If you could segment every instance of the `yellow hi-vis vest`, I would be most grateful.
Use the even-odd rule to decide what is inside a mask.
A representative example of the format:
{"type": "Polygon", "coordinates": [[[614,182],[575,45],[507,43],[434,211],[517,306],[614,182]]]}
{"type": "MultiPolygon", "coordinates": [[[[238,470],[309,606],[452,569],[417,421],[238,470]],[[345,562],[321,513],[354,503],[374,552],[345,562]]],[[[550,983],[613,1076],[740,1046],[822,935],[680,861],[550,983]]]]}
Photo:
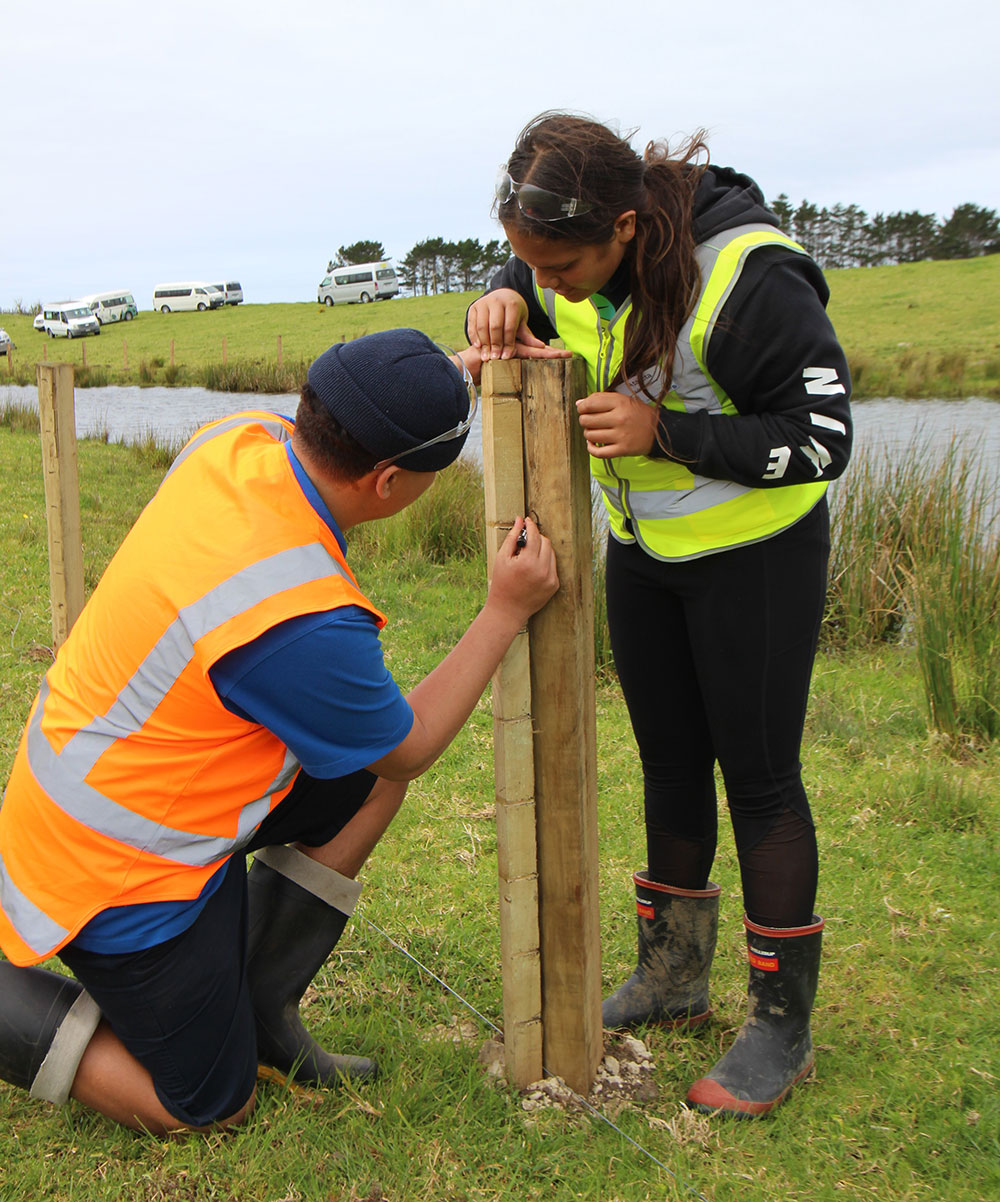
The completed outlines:
{"type": "MultiPolygon", "coordinates": [[[[612,536],[624,543],[638,542],[651,557],[667,561],[687,560],[771,537],[803,517],[825,494],[826,481],[758,489],[696,474],[682,463],[640,455],[607,459],[591,457],[591,472],[601,488],[612,536]]],[[[679,332],[671,387],[660,403],[668,408],[688,412],[704,411],[719,417],[738,415],[734,403],[706,369],[706,352],[715,324],[753,249],[776,244],[805,255],[804,249],[770,225],[743,225],[723,232],[695,248],[701,275],[701,290],[692,314],[679,332]]],[[[641,384],[652,397],[660,394],[661,369],[658,364],[642,373],[642,377],[611,386],[622,362],[625,325],[632,308],[630,297],[609,320],[602,319],[592,298],[572,304],[549,289],[541,289],[535,280],[536,292],[564,346],[585,358],[590,391],[617,391],[642,397],[641,384]]]]}
{"type": "Polygon", "coordinates": [[[383,626],[385,619],[362,595],[334,534],[303,493],[284,448],[293,424],[270,413],[248,412],[206,426],[188,443],[117,552],[46,676],[23,734],[0,813],[0,946],[14,964],[34,964],[62,948],[94,915],[113,905],[194,899],[220,864],[247,844],[257,826],[290,790],[300,766],[288,748],[269,730],[229,712],[213,689],[208,670],[222,656],[290,617],[359,604],[383,626]]]}

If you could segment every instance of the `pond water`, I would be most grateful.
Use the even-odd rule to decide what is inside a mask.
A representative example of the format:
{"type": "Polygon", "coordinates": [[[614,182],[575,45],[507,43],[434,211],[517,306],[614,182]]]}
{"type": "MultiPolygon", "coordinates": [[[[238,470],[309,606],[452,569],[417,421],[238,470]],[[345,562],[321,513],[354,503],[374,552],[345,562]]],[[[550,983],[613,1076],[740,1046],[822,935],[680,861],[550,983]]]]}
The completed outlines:
{"type": "MultiPolygon", "coordinates": [[[[293,394],[272,395],[213,392],[202,388],[135,387],[77,388],[75,395],[78,437],[106,432],[112,440],[137,441],[151,434],[163,442],[181,444],[202,423],[245,408],[262,408],[293,415],[298,398],[293,394]]],[[[947,448],[953,439],[976,454],[983,463],[1000,467],[1000,402],[977,398],[962,400],[903,400],[887,398],[857,402],[853,406],[856,434],[856,449],[877,454],[882,448],[888,455],[911,444],[914,439],[947,448]]],[[[0,406],[11,403],[37,408],[37,388],[0,384],[0,406]]],[[[481,457],[481,434],[478,414],[463,454],[478,461],[481,457]]]]}

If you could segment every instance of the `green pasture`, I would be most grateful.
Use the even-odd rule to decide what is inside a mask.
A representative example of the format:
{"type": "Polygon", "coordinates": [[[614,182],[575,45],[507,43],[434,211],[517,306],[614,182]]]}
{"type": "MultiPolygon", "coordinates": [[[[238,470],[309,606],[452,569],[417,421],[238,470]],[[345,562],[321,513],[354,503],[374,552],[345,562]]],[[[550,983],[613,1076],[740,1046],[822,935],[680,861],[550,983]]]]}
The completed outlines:
{"type": "MultiPolygon", "coordinates": [[[[432,338],[460,348],[467,344],[462,334],[465,312],[475,293],[450,293],[433,297],[396,299],[364,305],[329,306],[310,303],[257,305],[247,304],[206,312],[161,313],[142,311],[135,320],[103,326],[101,335],[78,340],[51,339],[33,329],[31,316],[6,314],[1,320],[15,343],[14,376],[23,382],[34,382],[34,363],[41,360],[44,351],[50,361],[72,362],[77,368],[77,383],[209,384],[206,373],[225,364],[245,376],[232,389],[252,391],[260,378],[279,391],[282,383],[294,391],[307,365],[329,345],[387,328],[410,326],[423,330],[432,338]],[[281,359],[288,379],[276,377],[281,338],[281,359]],[[85,354],[86,370],[81,374],[85,354]]],[[[4,380],[5,366],[0,360],[0,380],[4,380]]]]}
{"type": "MultiPolygon", "coordinates": [[[[915,648],[903,640],[845,646],[833,640],[817,661],[803,755],[821,850],[820,911],[828,922],[814,1025],[818,1070],[770,1119],[758,1122],[716,1120],[688,1112],[681,1103],[687,1085],[709,1067],[743,1019],[745,971],[738,872],[726,816],[714,878],[724,887],[719,948],[713,973],[714,1018],[698,1035],[643,1031],[656,1065],[651,1096],[586,1109],[526,1111],[520,1096],[486,1072],[479,1055],[502,1016],[491,719],[488,696],[440,762],[410,788],[407,803],[362,875],[366,886],[355,919],[318,978],[305,1017],[325,1045],[379,1057],[383,1076],[366,1088],[306,1092],[264,1082],[252,1122],[235,1134],[162,1141],[129,1133],[72,1103],[60,1111],[0,1084],[5,1151],[0,1161],[0,1202],[26,1198],[59,1202],[236,1202],[647,1202],[983,1202],[1000,1196],[1000,1039],[995,1015],[1000,981],[1000,916],[995,879],[1000,837],[1000,742],[954,745],[931,733],[915,648]],[[485,1017],[475,1015],[419,966],[428,968],[485,1017]]],[[[440,513],[482,514],[478,480],[451,469],[408,514],[352,534],[349,554],[362,585],[390,618],[382,637],[389,665],[404,688],[418,681],[458,638],[482,601],[485,575],[481,533],[440,513]],[[456,530],[457,542],[441,545],[442,530],[456,530]]],[[[37,432],[26,422],[0,428],[0,781],[5,779],[30,702],[51,657],[44,513],[37,432]]],[[[634,900],[629,873],[643,864],[641,777],[622,699],[614,680],[602,674],[597,691],[601,937],[604,986],[617,987],[634,962],[634,900]]],[[[165,458],[152,447],[126,448],[85,440],[79,448],[85,566],[88,589],[164,472],[165,458]]],[[[334,321],[407,311],[401,301],[328,315],[334,321]]]]}
{"type": "MultiPolygon", "coordinates": [[[[401,298],[365,305],[327,307],[313,303],[242,305],[212,312],[162,314],[144,311],[132,322],[106,326],[100,336],[77,341],[51,340],[32,329],[30,316],[6,313],[1,320],[17,346],[10,366],[0,365],[0,379],[32,384],[35,364],[45,352],[50,359],[75,363],[78,385],[116,383],[197,384],[238,391],[295,391],[309,362],[332,343],[390,327],[413,326],[454,347],[464,347],[464,314],[476,293],[449,293],[431,297],[401,298]],[[278,366],[278,338],[283,362],[278,366]]],[[[829,271],[830,314],[850,360],[857,397],[893,395],[911,397],[1000,396],[1000,254],[982,258],[829,271]]]]}

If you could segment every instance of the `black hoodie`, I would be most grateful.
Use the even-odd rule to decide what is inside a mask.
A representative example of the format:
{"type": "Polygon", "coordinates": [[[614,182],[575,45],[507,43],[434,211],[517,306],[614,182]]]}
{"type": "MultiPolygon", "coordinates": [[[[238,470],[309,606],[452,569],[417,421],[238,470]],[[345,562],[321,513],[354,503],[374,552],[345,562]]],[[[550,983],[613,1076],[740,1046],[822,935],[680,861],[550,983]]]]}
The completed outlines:
{"type": "MultiPolygon", "coordinates": [[[[820,270],[812,259],[779,246],[754,249],[719,315],[708,345],[706,367],[734,404],[740,416],[718,421],[704,411],[689,413],[660,409],[661,442],[672,449],[668,457],[683,463],[699,475],[765,488],[837,478],[845,468],[851,452],[850,381],[846,360],[824,308],[830,293],[820,270]]],[[[694,233],[699,244],[723,230],[746,224],[778,225],[754,180],[731,169],[708,166],[694,197],[694,233]]],[[[513,257],[491,281],[490,289],[513,288],[526,299],[531,332],[547,343],[557,336],[534,292],[530,267],[513,257]]],[[[617,310],[630,291],[630,270],[627,258],[602,291],[617,310]]],[[[659,445],[650,454],[665,455],[659,445]]]]}

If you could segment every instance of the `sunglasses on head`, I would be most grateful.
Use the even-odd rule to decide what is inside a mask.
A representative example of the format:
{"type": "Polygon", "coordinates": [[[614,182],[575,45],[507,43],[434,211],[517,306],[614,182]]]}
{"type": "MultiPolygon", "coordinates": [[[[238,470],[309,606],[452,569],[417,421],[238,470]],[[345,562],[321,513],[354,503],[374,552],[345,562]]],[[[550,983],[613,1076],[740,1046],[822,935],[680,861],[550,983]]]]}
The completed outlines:
{"type": "Polygon", "coordinates": [[[566,197],[529,183],[515,181],[506,169],[502,168],[498,176],[495,191],[496,199],[501,207],[514,197],[520,209],[527,217],[542,221],[556,221],[587,213],[594,207],[592,203],[576,198],[566,197]]]}
{"type": "MultiPolygon", "coordinates": [[[[467,416],[453,428],[408,449],[379,461],[374,466],[373,470],[377,472],[396,463],[407,456],[435,445],[461,437],[470,429],[478,408],[478,394],[474,381],[463,361],[459,358],[462,373],[469,396],[469,410],[467,416]]],[[[458,357],[450,348],[438,345],[438,349],[449,358],[453,356],[458,357]]]]}

